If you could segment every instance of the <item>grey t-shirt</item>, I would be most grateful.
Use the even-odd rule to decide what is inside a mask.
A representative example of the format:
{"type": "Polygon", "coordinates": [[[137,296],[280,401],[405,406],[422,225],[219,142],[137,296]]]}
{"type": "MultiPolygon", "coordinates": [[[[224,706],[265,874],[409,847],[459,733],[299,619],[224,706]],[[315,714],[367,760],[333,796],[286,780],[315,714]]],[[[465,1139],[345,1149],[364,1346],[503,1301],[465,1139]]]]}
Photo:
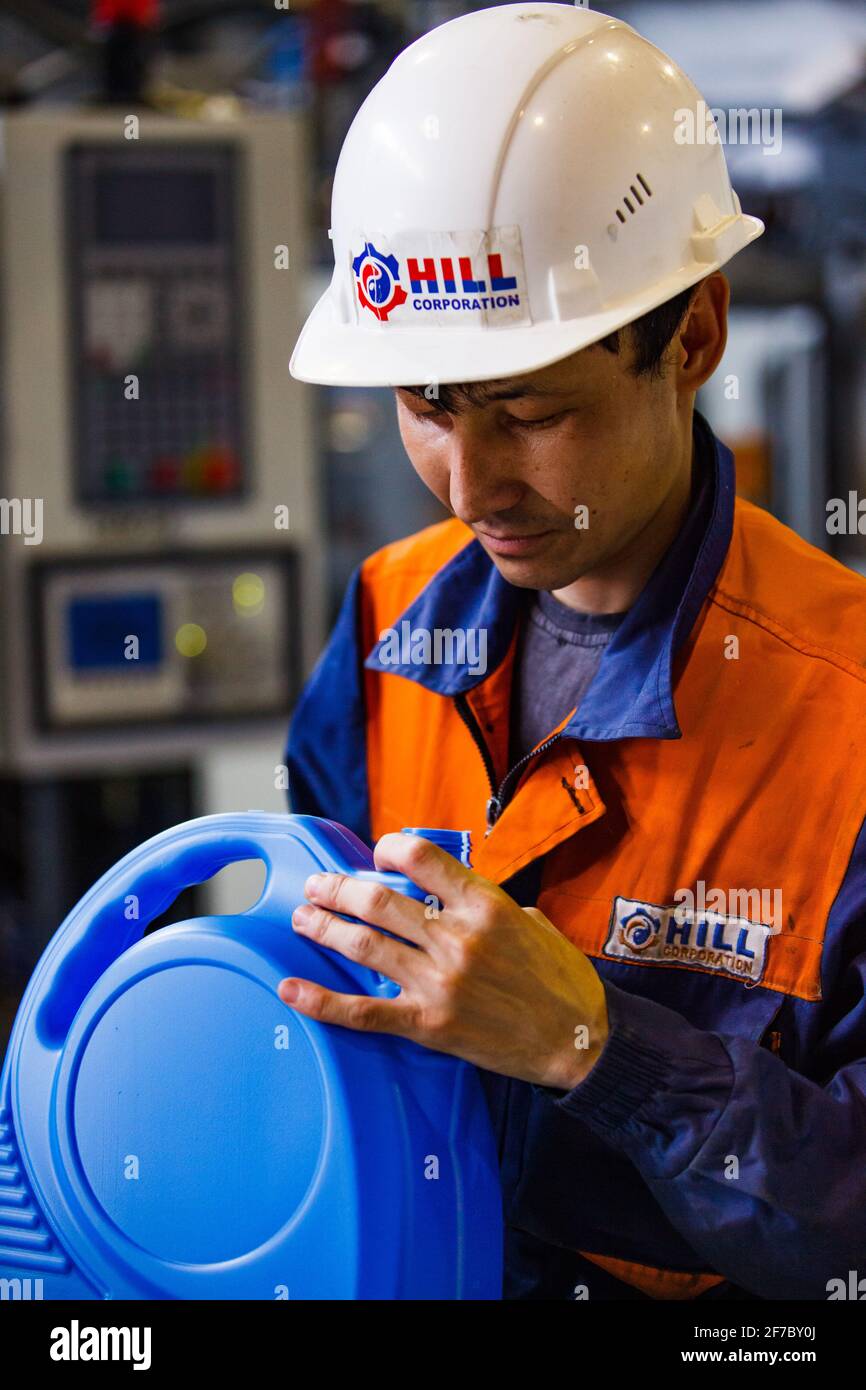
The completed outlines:
{"type": "Polygon", "coordinates": [[[511,766],[535,747],[581,701],[594,677],[605,648],[625,614],[598,615],[579,611],[562,604],[551,593],[540,591],[534,595],[526,614],[520,638],[515,699],[512,713],[510,759],[511,766]]]}

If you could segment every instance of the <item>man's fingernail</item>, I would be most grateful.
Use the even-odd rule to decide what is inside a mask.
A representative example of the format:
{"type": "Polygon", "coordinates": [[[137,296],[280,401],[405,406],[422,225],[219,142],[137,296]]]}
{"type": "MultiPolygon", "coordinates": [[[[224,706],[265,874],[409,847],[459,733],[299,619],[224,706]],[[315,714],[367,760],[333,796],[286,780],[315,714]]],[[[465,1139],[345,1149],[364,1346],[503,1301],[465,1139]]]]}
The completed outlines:
{"type": "Polygon", "coordinates": [[[297,905],[292,914],[292,922],[303,925],[309,922],[313,915],[313,909],[307,904],[297,905]]]}
{"type": "Polygon", "coordinates": [[[321,886],[323,882],[323,876],[320,874],[313,874],[308,877],[305,883],[305,891],[308,895],[314,895],[321,886]]]}
{"type": "Polygon", "coordinates": [[[299,992],[299,987],[294,981],[283,981],[280,985],[279,990],[281,998],[287,1002],[293,1002],[297,999],[299,992]]]}

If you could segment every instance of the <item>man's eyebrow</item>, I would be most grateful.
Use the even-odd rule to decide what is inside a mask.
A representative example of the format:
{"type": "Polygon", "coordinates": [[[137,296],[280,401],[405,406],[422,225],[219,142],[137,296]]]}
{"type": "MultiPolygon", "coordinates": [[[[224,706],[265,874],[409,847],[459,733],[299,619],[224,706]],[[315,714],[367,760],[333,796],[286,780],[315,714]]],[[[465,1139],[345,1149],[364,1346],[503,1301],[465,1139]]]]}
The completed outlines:
{"type": "MultiPolygon", "coordinates": [[[[495,401],[516,399],[522,397],[563,397],[574,394],[575,388],[558,388],[520,381],[519,379],[502,379],[496,381],[455,384],[443,383],[440,388],[443,392],[449,389],[470,400],[471,404],[480,405],[495,401]]],[[[428,389],[417,385],[416,387],[398,387],[397,389],[419,397],[428,389]]]]}
{"type": "Polygon", "coordinates": [[[516,381],[505,381],[501,383],[491,382],[489,387],[484,383],[475,383],[479,397],[490,401],[512,399],[523,396],[534,397],[565,396],[573,393],[567,389],[559,389],[554,387],[516,381]]]}

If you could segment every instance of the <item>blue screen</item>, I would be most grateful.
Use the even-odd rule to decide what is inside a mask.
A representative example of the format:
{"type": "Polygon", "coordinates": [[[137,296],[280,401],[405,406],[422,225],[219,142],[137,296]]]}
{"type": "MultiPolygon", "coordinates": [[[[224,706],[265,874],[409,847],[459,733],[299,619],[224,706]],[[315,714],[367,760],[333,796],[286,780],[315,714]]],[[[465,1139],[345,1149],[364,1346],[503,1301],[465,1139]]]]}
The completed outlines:
{"type": "Polygon", "coordinates": [[[114,670],[155,666],[163,660],[162,603],[158,594],[120,594],[104,597],[84,597],[72,599],[67,610],[67,632],[70,664],[73,670],[114,670]],[[132,648],[129,637],[138,638],[137,660],[127,654],[132,648]]]}

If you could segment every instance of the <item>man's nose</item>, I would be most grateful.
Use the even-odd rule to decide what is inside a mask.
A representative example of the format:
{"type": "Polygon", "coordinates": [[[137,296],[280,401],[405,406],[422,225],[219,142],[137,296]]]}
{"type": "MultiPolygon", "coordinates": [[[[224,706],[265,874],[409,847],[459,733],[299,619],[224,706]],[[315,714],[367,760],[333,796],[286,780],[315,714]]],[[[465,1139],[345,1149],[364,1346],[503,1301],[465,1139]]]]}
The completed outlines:
{"type": "Polygon", "coordinates": [[[497,441],[489,434],[457,426],[450,431],[447,447],[447,460],[449,471],[449,499],[452,510],[462,521],[472,524],[514,507],[521,499],[525,490],[524,484],[516,477],[501,440],[497,441]]]}

